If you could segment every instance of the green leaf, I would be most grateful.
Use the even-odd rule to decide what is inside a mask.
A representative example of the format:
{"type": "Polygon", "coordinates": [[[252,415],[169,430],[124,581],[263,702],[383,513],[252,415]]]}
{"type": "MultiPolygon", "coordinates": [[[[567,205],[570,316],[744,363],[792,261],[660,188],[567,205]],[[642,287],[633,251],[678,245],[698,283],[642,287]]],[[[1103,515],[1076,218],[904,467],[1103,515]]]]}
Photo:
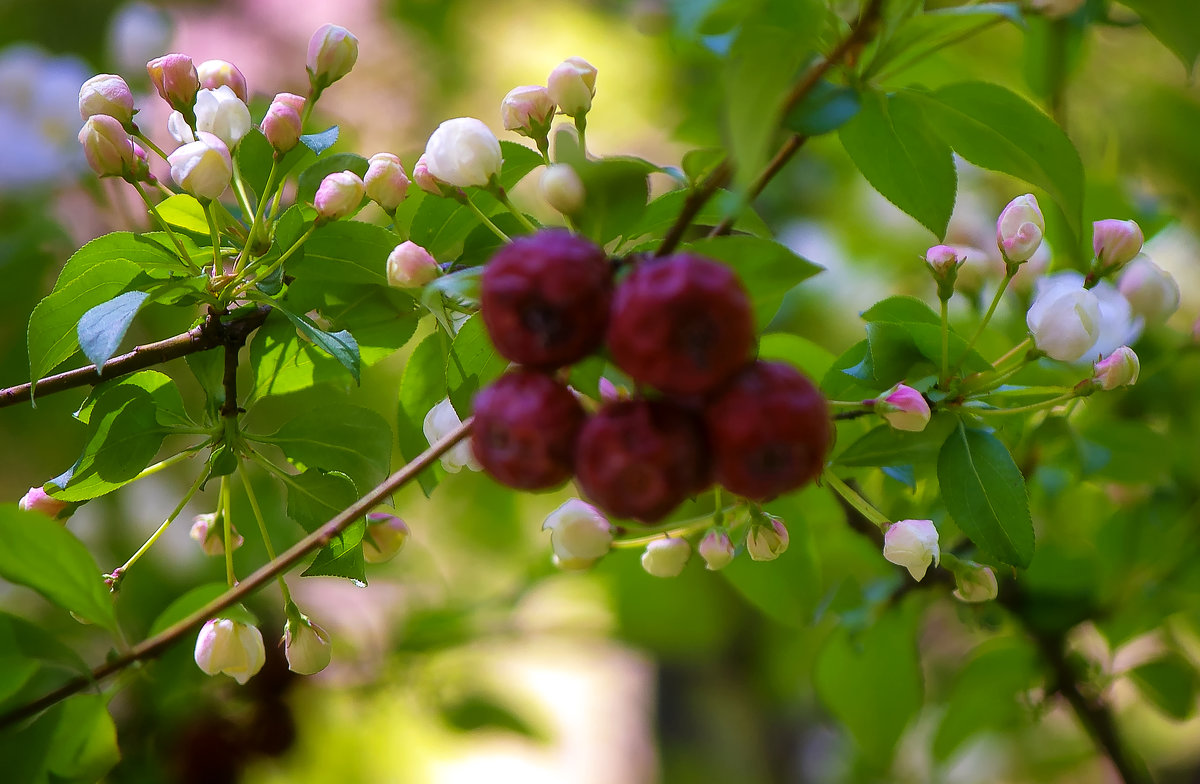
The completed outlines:
{"type": "Polygon", "coordinates": [[[688,249],[723,262],[737,273],[750,296],[753,305],[757,328],[761,332],[777,312],[785,294],[796,285],[823,269],[785,246],[771,240],[748,236],[723,236],[694,241],[686,244],[688,249]]]}
{"type": "Polygon", "coordinates": [[[758,355],[760,359],[783,361],[795,366],[813,379],[821,378],[828,372],[834,360],[834,356],[826,349],[804,338],[788,333],[771,333],[761,337],[758,355]]]}
{"type": "Polygon", "coordinates": [[[122,292],[140,272],[138,264],[125,260],[116,260],[90,266],[85,272],[45,298],[34,309],[29,320],[28,343],[31,377],[35,382],[72,356],[79,348],[77,326],[81,317],[94,307],[112,299],[122,292]]]}
{"type": "Polygon", "coordinates": [[[209,236],[209,225],[204,208],[196,198],[188,194],[174,194],[155,206],[160,216],[166,223],[184,230],[205,236],[209,236]]]}
{"type": "Polygon", "coordinates": [[[16,616],[0,612],[0,705],[15,704],[27,697],[39,696],[63,681],[65,675],[90,677],[90,668],[71,648],[37,625],[16,616]]]}
{"type": "Polygon", "coordinates": [[[391,232],[378,226],[357,221],[335,221],[318,228],[304,245],[302,259],[290,258],[287,263],[290,274],[306,281],[326,281],[342,283],[364,283],[387,287],[386,262],[388,256],[398,243],[398,238],[391,232]]]}
{"type": "Polygon", "coordinates": [[[1038,676],[1038,662],[1036,654],[1028,645],[1014,638],[1000,638],[980,646],[957,677],[933,741],[933,753],[938,760],[946,760],[970,737],[988,730],[1004,730],[1020,726],[1027,720],[1027,711],[1016,698],[1033,686],[1038,676]]]}
{"type": "MultiPolygon", "coordinates": [[[[446,365],[451,343],[443,331],[438,330],[423,339],[416,347],[405,366],[399,388],[399,409],[397,421],[397,433],[400,453],[405,461],[411,461],[429,447],[423,432],[423,421],[429,410],[447,396],[446,381],[446,365]]],[[[436,472],[427,468],[418,475],[418,480],[427,495],[433,491],[437,481],[436,472]]]]}
{"type": "Polygon", "coordinates": [[[783,126],[792,132],[808,136],[815,136],[825,134],[838,129],[857,115],[861,107],[861,100],[857,89],[846,86],[836,86],[821,79],[805,98],[795,105],[783,120],[783,126]]]}
{"type": "MultiPolygon", "coordinates": [[[[628,240],[644,237],[661,238],[676,221],[691,192],[687,189],[679,189],[662,194],[646,205],[636,225],[628,232],[628,240]]],[[[692,220],[692,225],[699,227],[719,225],[730,212],[728,204],[722,203],[721,196],[737,199],[736,195],[728,191],[720,191],[714,198],[707,201],[692,220]]],[[[759,237],[769,237],[771,233],[759,215],[747,207],[733,225],[733,229],[759,237]]]]}
{"type": "Polygon", "coordinates": [[[259,400],[268,395],[282,395],[327,382],[345,382],[346,372],[338,361],[306,339],[300,337],[295,327],[285,318],[272,315],[256,333],[250,347],[250,364],[253,373],[254,383],[250,399],[259,400]]]}
{"type": "Polygon", "coordinates": [[[101,571],[87,549],[64,525],[36,513],[23,511],[11,504],[0,505],[0,540],[5,544],[0,549],[0,576],[10,582],[31,588],[55,604],[111,631],[117,630],[112,601],[101,577],[101,571]]]}
{"type": "Polygon", "coordinates": [[[1176,651],[1168,650],[1163,656],[1141,665],[1128,674],[1144,697],[1175,721],[1184,721],[1194,713],[1196,708],[1197,692],[1200,688],[1200,677],[1191,661],[1176,651]]]}
{"type": "Polygon", "coordinates": [[[1123,4],[1137,12],[1146,28],[1175,54],[1179,57],[1187,73],[1191,73],[1200,54],[1200,5],[1190,0],[1120,0],[1123,4]]]}
{"type": "Polygon", "coordinates": [[[300,172],[298,179],[297,202],[312,203],[316,193],[323,179],[330,174],[348,170],[361,177],[365,176],[369,165],[367,160],[361,156],[353,153],[337,153],[327,157],[321,158],[300,172]]]}
{"type": "Polygon", "coordinates": [[[90,309],[80,318],[77,329],[80,347],[89,360],[99,368],[115,353],[134,318],[150,295],[144,292],[132,291],[120,295],[115,298],[90,309]]]}
{"type": "Polygon", "coordinates": [[[861,314],[864,321],[871,322],[921,323],[940,325],[940,316],[928,305],[924,301],[910,296],[899,295],[887,298],[876,303],[861,314]]]}
{"type": "Polygon", "coordinates": [[[923,431],[917,432],[898,431],[886,424],[876,427],[852,443],[834,459],[836,464],[852,467],[875,466],[907,466],[935,462],[942,446],[959,420],[953,415],[943,411],[933,416],[923,431]]]}
{"type": "Polygon", "coordinates": [[[267,440],[283,451],[288,458],[310,468],[341,472],[350,478],[358,488],[370,488],[380,483],[388,474],[392,445],[390,425],[380,415],[368,409],[346,405],[338,405],[307,410],[283,425],[267,440]]]}
{"type": "Polygon", "coordinates": [[[455,337],[445,365],[445,375],[449,399],[461,418],[465,419],[471,413],[471,403],[476,393],[484,386],[500,376],[508,366],[508,360],[499,355],[492,344],[480,314],[475,314],[464,323],[455,337]]]}
{"type": "Polygon", "coordinates": [[[328,331],[342,329],[350,331],[357,341],[363,367],[369,366],[391,355],[406,343],[414,331],[419,314],[410,292],[378,286],[329,282],[297,281],[289,288],[288,301],[296,311],[317,310],[331,325],[328,331]]]}
{"type": "Polygon", "coordinates": [[[980,82],[965,82],[944,87],[931,94],[912,91],[903,92],[926,117],[928,127],[965,159],[981,167],[1010,174],[1047,191],[1061,207],[1073,233],[1078,236],[1083,207],[1084,171],[1078,152],[1068,137],[1054,121],[1029,102],[999,85],[980,82]]]}
{"type": "Polygon", "coordinates": [[[1024,478],[1003,443],[990,433],[965,427],[961,424],[947,439],[938,457],[938,478],[942,496],[949,512],[960,529],[984,552],[1004,563],[1023,568],[1028,567],[1034,555],[1035,539],[1024,478]]]}
{"type": "Polygon", "coordinates": [[[53,781],[75,781],[92,782],[101,779],[120,759],[115,725],[108,711],[105,695],[76,695],[62,703],[62,715],[51,741],[51,752],[48,756],[48,770],[53,781]]]}
{"type": "Polygon", "coordinates": [[[303,135],[300,138],[300,142],[311,150],[315,154],[319,156],[335,144],[339,137],[339,127],[334,125],[324,131],[316,133],[303,135]]]}
{"type": "Polygon", "coordinates": [[[230,589],[225,583],[209,583],[192,588],[169,604],[156,618],[149,629],[148,637],[153,637],[176,623],[180,622],[230,589]]]}
{"type": "Polygon", "coordinates": [[[305,338],[335,359],[348,370],[356,383],[360,383],[360,368],[361,362],[358,344],[349,331],[328,332],[322,329],[306,316],[294,313],[276,304],[276,309],[289,319],[296,328],[305,338]]]}
{"type": "Polygon", "coordinates": [[[289,477],[284,482],[287,489],[287,515],[311,533],[352,504],[359,497],[354,484],[345,474],[309,468],[302,473],[289,477]]]}
{"type": "Polygon", "coordinates": [[[876,92],[863,93],[860,113],[839,129],[841,142],[849,156],[869,183],[892,203],[927,227],[939,238],[943,238],[955,203],[957,176],[950,146],[935,134],[921,104],[902,93],[885,96],[876,92]]]}
{"type": "Polygon", "coordinates": [[[873,626],[858,634],[851,634],[845,627],[835,630],[818,655],[814,675],[814,684],[818,696],[834,716],[846,726],[867,759],[880,767],[886,767],[892,756],[895,745],[908,723],[918,712],[923,699],[922,676],[916,648],[916,612],[909,606],[901,610],[892,608],[881,616],[873,626]]]}
{"type": "MultiPolygon", "coordinates": [[[[95,266],[109,262],[120,260],[132,262],[144,271],[165,272],[176,272],[183,269],[183,264],[176,255],[175,247],[166,234],[159,232],[143,234],[128,232],[114,232],[97,238],[87,243],[73,254],[67,261],[60,273],[53,290],[58,291],[77,279],[85,275],[95,266]]],[[[201,252],[196,244],[185,238],[181,238],[186,248],[197,253],[201,252]]]]}
{"type": "Polygon", "coordinates": [[[974,5],[935,9],[909,17],[879,46],[867,70],[867,74],[877,74],[887,65],[899,60],[899,64],[888,69],[889,76],[917,62],[928,52],[983,31],[1000,21],[1007,20],[1020,27],[1025,26],[1019,4],[1014,2],[986,2],[974,5]]]}
{"type": "Polygon", "coordinates": [[[441,718],[451,727],[460,732],[471,732],[483,730],[511,732],[535,740],[544,740],[544,734],[534,729],[532,725],[511,707],[498,700],[494,695],[476,692],[455,699],[440,706],[441,718]]]}
{"type": "Polygon", "coordinates": [[[257,197],[261,200],[274,161],[274,148],[259,129],[252,128],[238,143],[235,155],[242,180],[251,188],[257,197]]]}

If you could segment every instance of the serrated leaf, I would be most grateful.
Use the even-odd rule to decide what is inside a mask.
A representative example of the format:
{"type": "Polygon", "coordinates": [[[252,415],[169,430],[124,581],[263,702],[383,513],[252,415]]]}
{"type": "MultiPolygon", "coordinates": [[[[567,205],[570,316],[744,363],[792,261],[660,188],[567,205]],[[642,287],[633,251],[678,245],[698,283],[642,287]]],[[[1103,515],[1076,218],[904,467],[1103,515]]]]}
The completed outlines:
{"type": "Polygon", "coordinates": [[[239,140],[235,154],[239,172],[244,183],[249,186],[261,201],[274,159],[274,148],[259,129],[253,128],[239,140]]]}
{"type": "Polygon", "coordinates": [[[304,254],[301,259],[291,258],[287,263],[290,273],[307,281],[326,281],[342,283],[360,283],[387,286],[386,263],[387,257],[399,242],[394,234],[381,227],[357,221],[337,221],[325,225],[317,229],[303,247],[304,254]]]}
{"type": "Polygon", "coordinates": [[[209,225],[205,213],[204,208],[196,198],[188,194],[175,194],[165,199],[156,206],[157,211],[162,219],[170,225],[207,237],[209,233],[209,225]]]}
{"type": "Polygon", "coordinates": [[[37,625],[16,616],[0,612],[0,706],[18,703],[24,699],[42,694],[62,681],[64,676],[90,675],[90,668],[71,648],[37,625]]]}
{"type": "MultiPolygon", "coordinates": [[[[629,231],[629,240],[644,237],[661,238],[676,221],[691,192],[685,188],[664,193],[647,204],[634,228],[629,231]]],[[[718,226],[730,212],[730,205],[722,202],[721,196],[736,198],[735,194],[728,191],[721,191],[704,204],[692,220],[693,227],[718,226]]],[[[743,210],[732,228],[758,237],[770,238],[770,231],[759,215],[748,208],[743,210]]]]}
{"type": "Polygon", "coordinates": [[[146,636],[153,637],[176,623],[181,621],[220,596],[230,589],[225,583],[208,583],[190,589],[185,593],[174,600],[156,617],[146,636]]]}
{"type": "Polygon", "coordinates": [[[87,311],[79,320],[77,331],[80,347],[87,358],[100,369],[115,352],[134,318],[150,295],[146,292],[132,291],[120,295],[87,311]]]}
{"type": "Polygon", "coordinates": [[[464,419],[471,414],[471,403],[476,393],[484,386],[500,376],[508,366],[509,361],[497,353],[489,337],[481,315],[476,313],[464,323],[455,337],[445,364],[445,376],[449,398],[460,418],[464,419]]]}
{"type": "MultiPolygon", "coordinates": [[[[423,432],[424,419],[430,409],[447,396],[446,381],[446,364],[451,342],[443,331],[438,330],[424,338],[411,355],[401,377],[398,396],[399,408],[397,423],[398,442],[401,455],[407,461],[413,460],[429,446],[423,432]]],[[[418,474],[418,480],[427,495],[431,493],[437,482],[436,472],[427,469],[418,474]]]]}
{"type": "Polygon", "coordinates": [[[815,136],[832,132],[851,120],[861,109],[861,100],[857,89],[847,86],[836,86],[822,79],[814,87],[784,118],[783,126],[793,132],[807,136],[815,136]]]}
{"type": "Polygon", "coordinates": [[[806,518],[789,518],[787,524],[789,535],[789,547],[775,560],[768,563],[756,563],[744,552],[722,569],[721,573],[748,603],[777,622],[791,627],[806,627],[810,624],[814,610],[820,598],[821,586],[816,554],[806,518]]]}
{"type": "Polygon", "coordinates": [[[62,715],[51,742],[51,751],[47,758],[48,770],[53,781],[99,781],[120,759],[115,725],[107,709],[107,698],[103,695],[76,695],[62,704],[62,715]]]}
{"type": "MultiPolygon", "coordinates": [[[[53,290],[58,291],[80,277],[85,276],[92,267],[109,262],[120,260],[132,262],[144,271],[169,272],[181,270],[183,265],[176,255],[175,246],[164,232],[137,234],[130,232],[114,232],[94,239],[84,245],[69,258],[60,273],[53,290]]],[[[186,249],[198,254],[202,252],[190,239],[180,238],[186,249]]]]}
{"type": "Polygon", "coordinates": [[[361,361],[357,342],[349,331],[328,332],[322,329],[306,316],[293,313],[277,304],[276,309],[286,317],[305,338],[335,359],[348,370],[356,383],[360,383],[360,371],[361,361]]]}
{"type": "Polygon", "coordinates": [[[982,551],[1004,563],[1023,568],[1028,567],[1034,555],[1035,539],[1024,478],[1004,444],[990,433],[960,425],[947,439],[938,457],[938,478],[942,497],[955,523],[982,551]]]}
{"type": "Polygon", "coordinates": [[[820,266],[800,256],[786,246],[768,239],[746,236],[723,236],[703,239],[687,243],[685,247],[700,254],[723,262],[734,270],[749,294],[753,306],[758,332],[763,330],[778,310],[784,296],[790,289],[822,270],[820,266]]]}
{"type": "Polygon", "coordinates": [[[910,296],[899,295],[886,298],[876,303],[861,314],[863,320],[869,322],[877,321],[886,322],[907,323],[911,322],[941,325],[940,316],[928,305],[924,301],[910,296]]]}
{"type": "Polygon", "coordinates": [[[303,135],[300,138],[300,142],[311,150],[315,154],[319,156],[335,144],[339,137],[339,127],[334,125],[324,131],[316,133],[303,135]]]}
{"type": "MultiPolygon", "coordinates": [[[[358,494],[352,481],[343,474],[310,469],[285,481],[288,495],[287,515],[312,533],[358,499],[358,494]]],[[[366,585],[365,566],[361,542],[365,529],[365,519],[359,519],[333,538],[317,555],[301,576],[335,576],[350,579],[362,585],[366,585]]]]}
{"type": "Polygon", "coordinates": [[[5,544],[0,549],[0,576],[10,582],[31,588],[58,606],[111,631],[117,630],[112,600],[101,576],[101,571],[85,546],[60,523],[39,514],[18,509],[15,504],[0,505],[0,540],[5,544]]]}
{"type": "Polygon", "coordinates": [[[299,173],[298,179],[297,202],[312,203],[316,193],[323,179],[330,174],[348,170],[363,178],[368,170],[368,161],[361,156],[354,153],[343,152],[320,158],[299,173]]]}
{"type": "Polygon", "coordinates": [[[386,420],[373,411],[356,406],[338,405],[307,410],[283,425],[267,441],[282,450],[287,457],[308,467],[344,473],[359,487],[366,489],[379,484],[388,474],[392,446],[391,429],[386,420]]]}
{"type": "Polygon", "coordinates": [[[838,131],[843,147],[868,182],[888,200],[932,231],[939,238],[943,238],[955,203],[957,176],[950,146],[935,135],[920,105],[904,94],[885,96],[877,92],[864,92],[859,113],[838,131]]]}
{"type": "Polygon", "coordinates": [[[886,71],[891,76],[908,66],[920,61],[926,53],[948,43],[963,40],[994,25],[998,21],[1007,20],[1020,27],[1024,26],[1020,5],[1014,2],[985,2],[973,5],[939,8],[910,16],[879,46],[867,70],[868,75],[878,74],[887,65],[896,63],[886,71]]]}
{"type": "Polygon", "coordinates": [[[942,412],[932,417],[925,429],[919,432],[898,431],[886,424],[876,427],[852,443],[834,459],[836,464],[851,467],[874,466],[905,466],[935,461],[946,439],[955,428],[958,421],[954,415],[942,412]]]}
{"type": "Polygon", "coordinates": [[[1179,57],[1187,73],[1191,73],[1200,54],[1200,5],[1190,0],[1120,0],[1123,4],[1137,12],[1146,28],[1175,54],[1179,57]]]}

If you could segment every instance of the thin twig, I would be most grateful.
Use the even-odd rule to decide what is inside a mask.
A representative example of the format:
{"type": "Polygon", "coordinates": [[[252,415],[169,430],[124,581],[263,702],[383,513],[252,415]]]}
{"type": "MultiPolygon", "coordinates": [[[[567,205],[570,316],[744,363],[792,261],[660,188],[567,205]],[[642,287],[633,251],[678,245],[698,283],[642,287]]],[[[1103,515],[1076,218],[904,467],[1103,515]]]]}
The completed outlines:
{"type": "MultiPolygon", "coordinates": [[[[802,147],[809,137],[801,134],[792,134],[775,155],[747,190],[745,198],[747,204],[759,196],[773,177],[777,175],[797,151],[802,147]]],[[[707,236],[712,237],[723,236],[729,233],[735,222],[735,216],[726,216],[719,225],[713,228],[707,236]]]]}
{"type": "Polygon", "coordinates": [[[469,417],[457,428],[362,497],[316,530],[247,577],[235,586],[190,615],[159,633],[134,646],[127,652],[93,669],[89,676],[75,678],[43,696],[0,715],[0,729],[39,712],[138,661],[154,658],[212,618],[240,601],[292,567],[306,556],[322,547],[380,503],[396,490],[410,481],[442,455],[470,434],[474,419],[469,417]]]}

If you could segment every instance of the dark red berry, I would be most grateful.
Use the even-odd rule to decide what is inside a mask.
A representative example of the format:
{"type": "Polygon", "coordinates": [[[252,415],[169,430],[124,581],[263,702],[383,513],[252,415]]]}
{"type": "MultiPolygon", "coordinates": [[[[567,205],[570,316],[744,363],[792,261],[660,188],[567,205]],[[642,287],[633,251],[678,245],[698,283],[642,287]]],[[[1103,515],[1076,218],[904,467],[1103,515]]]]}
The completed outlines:
{"type": "Polygon", "coordinates": [[[588,497],[611,514],[651,523],[661,519],[688,497],[703,490],[710,482],[709,457],[700,421],[692,414],[668,401],[631,400],[608,404],[589,420],[580,434],[576,459],[576,473],[579,484],[588,497]]]}
{"type": "Polygon", "coordinates": [[[759,361],[745,368],[706,406],[705,413],[707,435],[712,449],[716,480],[733,493],[754,500],[762,501],[799,488],[821,473],[833,432],[832,424],[825,399],[812,383],[792,367],[780,363],[759,361]]]}
{"type": "Polygon", "coordinates": [[[578,361],[600,347],[607,324],[612,290],[612,271],[603,250],[586,239],[562,230],[543,230],[534,235],[518,238],[495,253],[485,266],[481,283],[481,312],[493,344],[502,356],[516,363],[551,370],[578,361]]]}
{"type": "Polygon", "coordinates": [[[637,382],[648,384],[670,395],[700,395],[710,392],[749,360],[754,346],[754,321],[750,300],[736,275],[723,264],[694,255],[679,254],[641,262],[617,287],[606,341],[614,362],[637,382]]]}
{"type": "Polygon", "coordinates": [[[572,475],[577,440],[585,419],[584,412],[574,395],[564,386],[545,374],[532,370],[518,369],[509,372],[478,394],[474,400],[473,453],[481,465],[494,479],[513,488],[525,490],[547,489],[561,484],[572,475]]]}

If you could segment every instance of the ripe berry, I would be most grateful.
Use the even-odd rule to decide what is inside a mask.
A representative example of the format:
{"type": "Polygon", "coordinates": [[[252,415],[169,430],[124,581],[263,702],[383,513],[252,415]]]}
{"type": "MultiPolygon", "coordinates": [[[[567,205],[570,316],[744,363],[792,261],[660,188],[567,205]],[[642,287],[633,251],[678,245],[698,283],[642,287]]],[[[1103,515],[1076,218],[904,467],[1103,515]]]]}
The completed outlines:
{"type": "Polygon", "coordinates": [[[473,453],[483,467],[494,479],[513,488],[525,490],[547,489],[565,482],[572,474],[576,443],[586,416],[574,395],[564,386],[545,374],[531,370],[517,369],[507,373],[476,396],[474,403],[473,453]]]}
{"type": "Polygon", "coordinates": [[[700,422],[692,414],[668,401],[629,400],[608,404],[589,420],[581,432],[576,457],[577,480],[587,496],[613,515],[632,518],[648,523],[661,519],[687,497],[703,490],[710,482],[708,452],[700,422]]]}
{"type": "Polygon", "coordinates": [[[754,344],[754,323],[750,300],[736,275],[725,265],[696,255],[680,254],[642,262],[617,286],[607,341],[614,362],[637,381],[648,384],[668,394],[686,396],[710,392],[749,360],[754,344]]]}
{"type": "Polygon", "coordinates": [[[745,368],[707,405],[704,416],[709,440],[713,451],[716,480],[731,492],[753,500],[766,500],[802,486],[820,475],[833,432],[825,399],[810,381],[790,366],[780,363],[759,361],[745,368]]]}
{"type": "Polygon", "coordinates": [[[561,230],[543,230],[534,235],[518,238],[495,253],[485,266],[481,283],[481,312],[492,341],[501,355],[514,362],[544,369],[553,369],[582,359],[600,346],[607,323],[612,289],[611,268],[602,249],[585,239],[561,230]]]}

